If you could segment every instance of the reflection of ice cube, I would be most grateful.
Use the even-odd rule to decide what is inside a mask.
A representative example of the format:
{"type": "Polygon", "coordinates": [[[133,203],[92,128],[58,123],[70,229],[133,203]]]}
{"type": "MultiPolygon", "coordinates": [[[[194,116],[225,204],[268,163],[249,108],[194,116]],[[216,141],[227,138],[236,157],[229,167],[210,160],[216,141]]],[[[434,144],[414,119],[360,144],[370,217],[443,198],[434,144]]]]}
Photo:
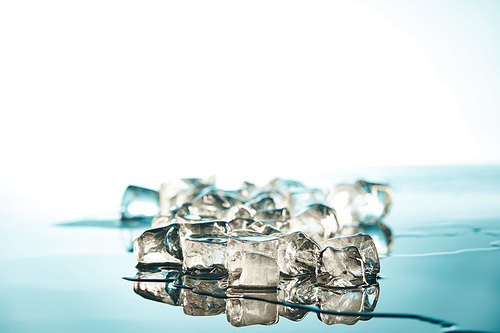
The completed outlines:
{"type": "MultiPolygon", "coordinates": [[[[363,291],[362,289],[337,289],[333,290],[329,289],[320,289],[318,290],[317,301],[317,305],[320,309],[338,312],[359,312],[363,311],[364,300],[363,291]]],[[[338,324],[353,325],[361,318],[358,316],[347,316],[319,313],[318,317],[320,320],[328,325],[338,324]]]]}
{"type": "Polygon", "coordinates": [[[158,192],[150,189],[130,185],[127,188],[122,198],[121,209],[121,216],[122,220],[141,219],[150,219],[158,213],[159,209],[159,197],[158,192]]]}
{"type": "MultiPolygon", "coordinates": [[[[380,290],[379,286],[378,284],[374,284],[363,288],[364,293],[363,312],[373,312],[377,304],[379,296],[380,290]]],[[[372,318],[371,316],[363,316],[359,318],[361,319],[359,320],[368,320],[372,318]]]]}
{"type": "MultiPolygon", "coordinates": [[[[379,295],[379,287],[377,283],[366,287],[353,289],[327,289],[319,288],[317,294],[317,306],[322,309],[338,312],[373,312],[377,304],[379,295]]],[[[318,314],[319,319],[329,325],[336,324],[354,325],[358,320],[368,320],[372,318],[371,316],[353,316],[322,314],[318,314]]]]}
{"type": "Polygon", "coordinates": [[[210,279],[201,279],[189,276],[183,276],[183,285],[189,287],[193,288],[194,292],[188,289],[182,289],[180,303],[183,307],[184,313],[191,316],[211,316],[221,314],[225,312],[226,302],[224,298],[218,298],[206,295],[197,294],[196,291],[200,291],[205,293],[209,293],[219,295],[224,295],[224,280],[210,279]]]}
{"type": "Polygon", "coordinates": [[[336,249],[328,246],[320,252],[316,269],[317,283],[321,285],[332,287],[355,287],[366,283],[363,261],[358,249],[354,246],[350,246],[340,249],[336,249]]]}
{"type": "Polygon", "coordinates": [[[148,274],[138,273],[135,278],[138,279],[151,279],[172,280],[172,282],[156,282],[134,281],[134,292],[144,298],[172,305],[179,305],[181,290],[172,286],[173,284],[178,283],[181,275],[180,271],[173,270],[171,271],[166,271],[148,274]]]}
{"type": "Polygon", "coordinates": [[[315,242],[302,232],[299,231],[279,236],[278,259],[278,264],[282,273],[292,276],[314,273],[320,249],[317,243],[315,242]]]}
{"type": "Polygon", "coordinates": [[[227,265],[229,276],[228,280],[229,284],[232,288],[277,288],[279,283],[279,269],[275,258],[264,255],[259,253],[242,251],[237,251],[228,258],[227,265]]]}
{"type": "Polygon", "coordinates": [[[363,234],[356,234],[356,235],[345,237],[338,237],[329,239],[325,241],[322,245],[323,249],[328,246],[339,249],[349,246],[355,246],[359,251],[361,255],[363,262],[366,275],[371,278],[375,278],[380,271],[380,262],[376,246],[373,240],[369,235],[363,234]]]}
{"type": "MultiPolygon", "coordinates": [[[[278,298],[281,301],[303,305],[311,305],[315,303],[316,299],[316,287],[314,284],[313,278],[309,277],[303,278],[283,279],[280,283],[278,298]]],[[[280,316],[281,316],[293,321],[300,321],[306,316],[309,311],[304,309],[283,305],[279,305],[278,309],[280,316]]]]}
{"type": "Polygon", "coordinates": [[[271,292],[245,292],[232,290],[227,293],[228,297],[227,301],[226,310],[227,319],[234,327],[240,327],[260,324],[261,325],[272,325],[278,323],[278,305],[262,301],[242,298],[242,296],[249,296],[271,301],[277,301],[277,291],[271,292]]]}
{"type": "Polygon", "coordinates": [[[309,206],[296,216],[291,219],[289,226],[290,231],[303,231],[310,237],[317,242],[320,243],[329,238],[333,237],[340,229],[334,210],[327,206],[320,204],[315,204],[309,206]]]}
{"type": "Polygon", "coordinates": [[[186,238],[184,246],[184,257],[183,268],[191,274],[201,274],[220,275],[226,273],[225,264],[226,258],[227,236],[212,236],[201,234],[194,234],[186,238]]]}

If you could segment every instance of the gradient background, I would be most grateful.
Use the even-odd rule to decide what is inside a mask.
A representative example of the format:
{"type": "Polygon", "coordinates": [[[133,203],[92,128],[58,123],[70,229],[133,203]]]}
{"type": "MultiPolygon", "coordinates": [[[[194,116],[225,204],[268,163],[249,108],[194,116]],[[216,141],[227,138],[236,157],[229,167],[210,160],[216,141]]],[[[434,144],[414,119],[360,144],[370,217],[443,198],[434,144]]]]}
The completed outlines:
{"type": "MultiPolygon", "coordinates": [[[[120,237],[116,230],[78,230],[79,239],[67,238],[68,231],[45,229],[56,222],[116,218],[123,191],[129,183],[158,189],[159,183],[185,177],[216,175],[222,187],[236,187],[243,179],[262,183],[275,176],[297,178],[311,185],[326,186],[353,176],[392,182],[398,192],[391,218],[400,223],[460,218],[499,219],[500,157],[500,34],[499,27],[500,1],[268,1],[1,1],[0,2],[0,258],[9,260],[55,254],[117,253],[123,258],[123,248],[113,247],[120,237]],[[428,188],[423,179],[434,179],[428,188]]],[[[121,267],[134,267],[131,255],[121,267]]],[[[23,313],[11,306],[12,318],[23,313]]],[[[110,285],[120,278],[107,276],[110,285]]]]}
{"type": "Polygon", "coordinates": [[[31,212],[43,211],[46,197],[57,196],[59,210],[54,217],[63,219],[86,204],[85,214],[100,214],[120,200],[109,195],[111,188],[121,192],[128,183],[156,187],[162,181],[184,177],[215,174],[221,179],[264,181],[276,175],[302,179],[312,174],[330,175],[338,168],[386,166],[500,163],[500,98],[500,39],[498,17],[500,10],[499,1],[453,1],[185,1],[181,2],[87,1],[3,1],[0,6],[0,75],[1,107],[0,136],[2,160],[0,168],[0,200],[10,202],[8,213],[16,214],[25,207],[18,203],[29,200],[31,212]]]}

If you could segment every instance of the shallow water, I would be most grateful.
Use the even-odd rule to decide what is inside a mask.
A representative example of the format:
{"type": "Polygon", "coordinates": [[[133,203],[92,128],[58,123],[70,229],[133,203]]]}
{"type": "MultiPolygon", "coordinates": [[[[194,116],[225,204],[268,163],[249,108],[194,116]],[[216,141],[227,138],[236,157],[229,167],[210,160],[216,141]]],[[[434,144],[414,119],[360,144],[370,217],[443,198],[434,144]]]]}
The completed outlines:
{"type": "MultiPolygon", "coordinates": [[[[355,174],[389,181],[393,187],[395,197],[394,208],[386,220],[393,233],[392,253],[381,260],[380,295],[374,313],[412,314],[432,317],[457,324],[456,330],[500,331],[500,307],[496,300],[500,294],[500,167],[453,167],[449,168],[404,168],[381,170],[376,174],[360,170],[355,174]]],[[[33,222],[22,216],[14,218],[2,218],[0,265],[0,328],[2,332],[32,332],[49,331],[94,332],[115,331],[127,332],[148,331],[171,331],[176,329],[232,331],[238,329],[228,323],[225,315],[198,317],[185,315],[182,308],[144,299],[133,292],[133,284],[121,278],[125,276],[134,276],[136,261],[128,249],[132,238],[139,234],[144,226],[139,224],[125,228],[114,219],[60,222],[56,221],[33,222]]],[[[275,326],[247,326],[244,331],[260,330],[302,332],[310,330],[345,332],[439,332],[443,329],[439,325],[412,319],[374,318],[351,325],[339,325],[329,326],[318,320],[316,314],[311,312],[301,321],[295,322],[282,318],[275,326]]],[[[336,176],[348,180],[349,174],[336,176]]]]}

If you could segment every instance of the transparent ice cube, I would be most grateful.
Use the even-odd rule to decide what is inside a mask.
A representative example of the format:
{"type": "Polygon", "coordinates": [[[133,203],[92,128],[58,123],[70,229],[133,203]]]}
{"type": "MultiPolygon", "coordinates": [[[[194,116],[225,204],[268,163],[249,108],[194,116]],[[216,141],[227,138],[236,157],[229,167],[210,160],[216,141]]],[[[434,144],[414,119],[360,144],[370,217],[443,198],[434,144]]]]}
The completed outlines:
{"type": "Polygon", "coordinates": [[[279,236],[278,259],[278,263],[281,272],[287,275],[292,276],[307,274],[314,274],[320,249],[318,244],[307,236],[305,233],[299,231],[279,236]]]}
{"type": "Polygon", "coordinates": [[[233,255],[228,258],[227,265],[228,272],[229,274],[228,279],[229,287],[237,289],[249,289],[272,288],[277,288],[279,283],[279,269],[275,258],[260,253],[241,251],[236,251],[233,255]]]}
{"type": "Polygon", "coordinates": [[[264,221],[256,221],[252,223],[251,223],[247,228],[265,235],[282,234],[280,230],[276,228],[268,222],[264,221]]]}
{"type": "Polygon", "coordinates": [[[274,199],[269,195],[261,195],[251,200],[246,203],[246,205],[250,207],[256,211],[271,210],[276,208],[276,205],[274,199]]]}
{"type": "Polygon", "coordinates": [[[355,185],[361,193],[352,200],[352,213],[353,219],[363,223],[373,224],[382,219],[386,215],[387,215],[392,205],[392,190],[388,185],[384,184],[371,183],[360,179],[355,185]]]}
{"type": "Polygon", "coordinates": [[[375,278],[380,271],[380,262],[379,257],[376,246],[373,240],[369,235],[363,234],[355,234],[357,235],[349,236],[332,238],[327,240],[322,244],[322,248],[329,246],[334,248],[339,249],[349,246],[354,246],[358,249],[362,259],[365,271],[366,276],[370,278],[375,278]]]}
{"type": "Polygon", "coordinates": [[[234,206],[233,206],[224,212],[223,220],[230,221],[238,218],[245,219],[252,219],[256,212],[254,209],[248,206],[242,204],[238,204],[234,206]]]}
{"type": "Polygon", "coordinates": [[[317,284],[330,287],[354,287],[366,284],[365,272],[362,258],[358,249],[354,246],[350,246],[340,249],[336,249],[329,246],[320,252],[316,269],[317,284]]]}
{"type": "Polygon", "coordinates": [[[203,234],[193,234],[185,239],[183,255],[184,255],[183,269],[193,275],[222,275],[227,272],[225,266],[226,260],[227,236],[211,236],[203,234]]]}
{"type": "Polygon", "coordinates": [[[235,218],[235,219],[229,221],[228,224],[231,230],[246,229],[248,228],[248,224],[249,225],[255,221],[252,219],[239,218],[235,218]]]}
{"type": "Polygon", "coordinates": [[[315,204],[307,207],[301,212],[290,220],[289,227],[290,231],[302,231],[318,243],[320,243],[327,239],[335,236],[340,229],[340,227],[333,209],[327,206],[320,204],[315,204]]]}
{"type": "Polygon", "coordinates": [[[143,263],[163,263],[182,264],[182,253],[179,240],[179,230],[178,225],[169,225],[169,226],[151,229],[147,230],[133,242],[133,252],[138,262],[143,263]]]}
{"type": "Polygon", "coordinates": [[[290,218],[290,214],[288,208],[284,208],[274,209],[259,211],[255,214],[254,219],[257,220],[262,220],[270,222],[284,222],[289,220],[290,218]]]}
{"type": "Polygon", "coordinates": [[[268,256],[275,259],[277,258],[277,251],[279,243],[278,238],[273,236],[262,235],[254,231],[247,230],[249,231],[239,232],[237,236],[232,236],[228,239],[227,248],[228,253],[227,256],[228,261],[233,257],[235,253],[240,251],[253,252],[264,255],[268,256]]]}
{"type": "Polygon", "coordinates": [[[202,234],[214,236],[228,236],[230,231],[228,223],[224,221],[194,221],[192,222],[176,223],[179,227],[180,245],[183,250],[185,246],[185,239],[193,234],[202,234]]]}
{"type": "Polygon", "coordinates": [[[326,189],[314,188],[304,188],[304,189],[290,193],[290,202],[289,206],[293,214],[301,211],[310,205],[315,204],[324,204],[327,197],[328,193],[326,189]]]}
{"type": "Polygon", "coordinates": [[[229,193],[211,188],[205,188],[192,202],[192,213],[205,217],[222,218],[226,210],[236,205],[242,204],[242,201],[235,196],[229,193]]]}
{"type": "Polygon", "coordinates": [[[157,191],[141,187],[129,185],[127,188],[123,196],[121,206],[121,220],[145,220],[150,221],[159,211],[159,196],[157,191]]]}

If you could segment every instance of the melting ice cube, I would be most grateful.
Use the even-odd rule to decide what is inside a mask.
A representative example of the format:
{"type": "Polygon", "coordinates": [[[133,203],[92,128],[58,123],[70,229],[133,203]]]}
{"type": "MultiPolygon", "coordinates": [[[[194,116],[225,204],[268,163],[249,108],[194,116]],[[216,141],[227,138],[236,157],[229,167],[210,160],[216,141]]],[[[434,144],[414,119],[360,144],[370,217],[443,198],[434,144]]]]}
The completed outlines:
{"type": "Polygon", "coordinates": [[[314,273],[320,249],[318,244],[302,232],[299,231],[279,236],[278,259],[278,264],[282,273],[291,276],[314,273]]]}
{"type": "Polygon", "coordinates": [[[223,275],[226,271],[225,265],[226,259],[227,236],[213,236],[202,234],[194,234],[186,238],[184,246],[184,256],[183,269],[191,274],[223,275]]]}
{"type": "Polygon", "coordinates": [[[331,238],[325,241],[322,245],[323,249],[328,246],[338,249],[341,249],[348,246],[354,246],[358,249],[362,259],[364,266],[366,276],[370,278],[375,278],[380,271],[380,262],[376,246],[373,240],[369,235],[363,234],[357,234],[352,236],[331,238]]]}
{"type": "Polygon", "coordinates": [[[317,242],[320,243],[327,239],[332,237],[339,231],[340,227],[333,209],[327,206],[320,204],[315,204],[309,206],[296,216],[291,219],[289,226],[290,231],[303,231],[310,237],[317,242]]]}
{"type": "Polygon", "coordinates": [[[145,219],[151,219],[159,212],[159,197],[158,192],[150,189],[130,185],[127,188],[122,198],[121,209],[121,216],[122,220],[145,219]]]}
{"type": "Polygon", "coordinates": [[[317,280],[318,284],[330,287],[354,287],[366,284],[363,261],[358,249],[354,246],[350,246],[340,249],[336,249],[328,246],[320,252],[316,269],[317,280]]]}

